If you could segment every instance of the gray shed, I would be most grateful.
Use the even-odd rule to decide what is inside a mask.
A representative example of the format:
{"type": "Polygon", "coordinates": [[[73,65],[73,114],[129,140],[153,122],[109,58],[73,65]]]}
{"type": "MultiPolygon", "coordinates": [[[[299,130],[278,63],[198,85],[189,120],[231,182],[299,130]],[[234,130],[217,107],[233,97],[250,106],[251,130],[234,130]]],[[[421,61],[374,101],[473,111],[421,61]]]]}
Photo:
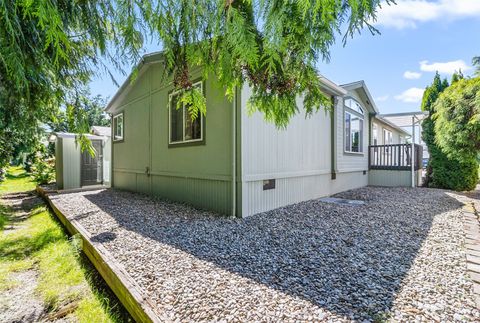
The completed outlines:
{"type": "MultiPolygon", "coordinates": [[[[66,133],[58,132],[52,134],[51,141],[55,141],[56,173],[56,185],[59,190],[63,190],[76,189],[97,186],[110,186],[110,166],[111,144],[110,135],[102,135],[88,134],[87,136],[92,142],[92,144],[97,152],[93,158],[88,152],[81,152],[80,147],[75,141],[76,135],[72,133],[66,133]]],[[[95,132],[93,128],[91,132],[95,132]]]]}

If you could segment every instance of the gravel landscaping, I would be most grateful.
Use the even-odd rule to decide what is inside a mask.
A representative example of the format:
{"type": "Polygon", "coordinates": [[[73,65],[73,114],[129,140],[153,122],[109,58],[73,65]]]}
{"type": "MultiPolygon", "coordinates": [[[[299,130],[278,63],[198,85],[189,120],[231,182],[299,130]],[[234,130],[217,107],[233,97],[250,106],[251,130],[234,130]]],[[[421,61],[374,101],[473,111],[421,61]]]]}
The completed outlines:
{"type": "Polygon", "coordinates": [[[364,200],[366,205],[341,205],[314,200],[278,209],[244,219],[231,219],[183,205],[164,201],[138,194],[112,190],[104,190],[52,195],[51,199],[67,217],[76,219],[92,236],[93,241],[104,246],[136,281],[163,320],[194,321],[395,321],[480,321],[480,311],[476,309],[472,288],[466,270],[461,202],[468,198],[441,190],[425,189],[367,187],[339,194],[335,197],[364,200]]]}

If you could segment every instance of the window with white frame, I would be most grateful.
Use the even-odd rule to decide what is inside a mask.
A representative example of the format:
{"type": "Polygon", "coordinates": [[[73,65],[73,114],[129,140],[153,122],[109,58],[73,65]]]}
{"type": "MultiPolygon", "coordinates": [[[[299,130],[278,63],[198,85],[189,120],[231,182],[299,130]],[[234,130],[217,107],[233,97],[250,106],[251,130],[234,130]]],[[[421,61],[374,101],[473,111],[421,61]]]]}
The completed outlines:
{"type": "Polygon", "coordinates": [[[114,137],[113,139],[114,141],[118,141],[123,140],[124,136],[124,120],[123,113],[121,113],[119,114],[114,116],[113,119],[113,132],[114,137]]]}
{"type": "Polygon", "coordinates": [[[364,111],[360,104],[352,98],[344,100],[344,105],[345,111],[344,115],[345,135],[345,152],[354,153],[359,153],[363,152],[363,133],[364,111]]]}
{"type": "MultiPolygon", "coordinates": [[[[185,104],[178,105],[178,101],[180,98],[180,92],[177,91],[170,94],[169,99],[169,143],[172,144],[195,142],[201,142],[203,139],[203,115],[200,113],[194,120],[188,110],[188,106],[185,104]]],[[[202,82],[199,82],[192,85],[202,91],[202,82]]]]}
{"type": "Polygon", "coordinates": [[[384,144],[386,145],[393,144],[393,136],[392,132],[386,129],[383,129],[384,140],[384,144]]]}

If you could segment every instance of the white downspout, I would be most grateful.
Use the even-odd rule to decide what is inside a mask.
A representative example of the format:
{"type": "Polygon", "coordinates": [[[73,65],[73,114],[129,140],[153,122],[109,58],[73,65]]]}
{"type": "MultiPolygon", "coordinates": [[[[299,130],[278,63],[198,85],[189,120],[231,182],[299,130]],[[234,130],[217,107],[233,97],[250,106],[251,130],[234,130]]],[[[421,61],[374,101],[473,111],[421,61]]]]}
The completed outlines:
{"type": "Polygon", "coordinates": [[[411,146],[412,150],[411,157],[411,172],[412,188],[416,187],[415,182],[415,118],[416,117],[412,116],[412,141],[411,146]]]}
{"type": "Polygon", "coordinates": [[[236,215],[236,121],[237,99],[237,90],[235,86],[234,91],[234,95],[232,119],[232,216],[235,217],[236,215]]]}

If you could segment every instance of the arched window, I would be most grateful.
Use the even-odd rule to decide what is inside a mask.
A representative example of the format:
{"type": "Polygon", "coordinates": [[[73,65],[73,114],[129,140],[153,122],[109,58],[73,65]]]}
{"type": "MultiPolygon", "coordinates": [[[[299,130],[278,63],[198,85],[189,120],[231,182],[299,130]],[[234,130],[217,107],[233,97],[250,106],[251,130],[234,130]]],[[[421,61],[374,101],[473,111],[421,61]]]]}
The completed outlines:
{"type": "Polygon", "coordinates": [[[354,153],[363,153],[363,140],[364,109],[359,102],[352,98],[346,98],[344,101],[344,105],[345,141],[345,152],[354,153]]]}
{"type": "Polygon", "coordinates": [[[359,103],[355,100],[352,98],[348,98],[344,100],[344,105],[349,109],[359,113],[362,115],[364,115],[364,110],[360,103],[359,103]]]}

